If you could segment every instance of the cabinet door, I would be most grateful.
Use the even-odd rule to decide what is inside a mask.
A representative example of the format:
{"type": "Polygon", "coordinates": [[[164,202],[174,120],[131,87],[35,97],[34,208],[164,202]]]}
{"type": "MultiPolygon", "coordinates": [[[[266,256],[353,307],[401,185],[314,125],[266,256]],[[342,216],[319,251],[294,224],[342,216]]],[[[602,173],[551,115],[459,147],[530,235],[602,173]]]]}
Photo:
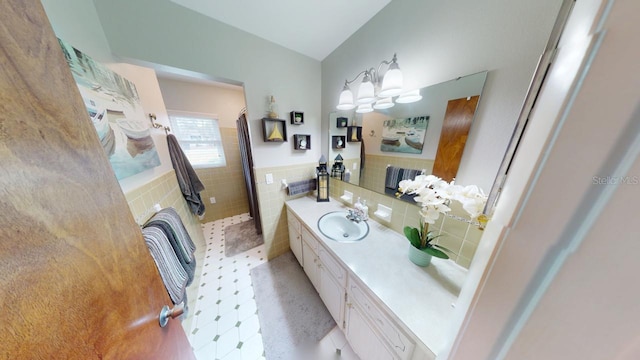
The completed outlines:
{"type": "Polygon", "coordinates": [[[303,261],[304,265],[303,268],[307,276],[315,288],[319,293],[319,262],[318,258],[306,241],[302,241],[302,249],[303,261]]]}
{"type": "Polygon", "coordinates": [[[328,270],[325,264],[321,263],[320,268],[320,288],[319,293],[323,301],[337,324],[342,324],[343,322],[345,298],[346,291],[335,278],[331,274],[328,270]]]}
{"type": "Polygon", "coordinates": [[[302,249],[301,225],[298,219],[288,210],[287,215],[290,246],[291,250],[301,266],[304,266],[303,260],[302,249]]]}
{"type": "Polygon", "coordinates": [[[382,341],[372,329],[367,322],[358,306],[354,305],[348,305],[345,313],[346,328],[345,335],[350,345],[356,354],[362,359],[394,359],[394,357],[388,349],[384,346],[382,341]]]}

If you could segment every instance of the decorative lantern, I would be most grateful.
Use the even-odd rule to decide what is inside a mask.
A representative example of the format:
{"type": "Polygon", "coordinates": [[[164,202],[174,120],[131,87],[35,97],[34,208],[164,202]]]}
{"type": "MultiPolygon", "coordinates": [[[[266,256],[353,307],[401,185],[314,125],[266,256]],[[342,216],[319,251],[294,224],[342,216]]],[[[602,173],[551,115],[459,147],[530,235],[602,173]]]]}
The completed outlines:
{"type": "Polygon", "coordinates": [[[342,155],[338,154],[335,159],[334,163],[331,170],[331,177],[338,178],[342,180],[344,180],[343,176],[345,171],[345,167],[343,164],[343,160],[342,155]]]}
{"type": "Polygon", "coordinates": [[[323,154],[319,160],[319,165],[316,172],[317,176],[317,202],[329,202],[329,174],[327,171],[327,163],[326,159],[323,154]]]}

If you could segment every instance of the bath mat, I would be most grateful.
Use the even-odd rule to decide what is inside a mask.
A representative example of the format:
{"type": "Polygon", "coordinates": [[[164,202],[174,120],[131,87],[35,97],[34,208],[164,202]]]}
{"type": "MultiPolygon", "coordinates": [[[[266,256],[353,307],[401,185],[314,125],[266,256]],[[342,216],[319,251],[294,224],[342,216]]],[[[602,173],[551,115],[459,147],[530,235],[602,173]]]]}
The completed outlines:
{"type": "Polygon", "coordinates": [[[298,349],[315,345],[334,328],[336,324],[311,283],[295,258],[290,251],[266,263],[253,268],[250,272],[257,308],[266,359],[292,359],[297,357],[298,349]]]}
{"type": "Polygon", "coordinates": [[[230,257],[253,248],[264,243],[262,235],[256,234],[255,224],[253,219],[239,224],[231,225],[224,228],[225,248],[225,256],[230,257]]]}

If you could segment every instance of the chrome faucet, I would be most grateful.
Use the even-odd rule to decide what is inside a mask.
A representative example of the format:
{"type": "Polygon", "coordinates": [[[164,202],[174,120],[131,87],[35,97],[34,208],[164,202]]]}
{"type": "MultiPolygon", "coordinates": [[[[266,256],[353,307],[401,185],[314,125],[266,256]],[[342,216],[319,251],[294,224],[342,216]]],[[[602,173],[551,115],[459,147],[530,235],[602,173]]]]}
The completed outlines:
{"type": "Polygon", "coordinates": [[[347,212],[346,218],[357,223],[359,223],[361,220],[362,222],[364,218],[361,213],[357,210],[352,209],[348,209],[347,212]]]}

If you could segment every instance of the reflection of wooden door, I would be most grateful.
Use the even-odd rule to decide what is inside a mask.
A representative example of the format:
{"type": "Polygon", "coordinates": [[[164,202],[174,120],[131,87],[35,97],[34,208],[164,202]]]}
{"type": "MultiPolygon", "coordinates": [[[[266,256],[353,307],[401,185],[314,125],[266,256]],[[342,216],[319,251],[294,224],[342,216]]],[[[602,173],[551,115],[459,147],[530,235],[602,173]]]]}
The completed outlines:
{"type": "Polygon", "coordinates": [[[457,99],[448,101],[447,109],[445,115],[437,152],[432,173],[437,176],[447,181],[451,181],[456,176],[472,122],[479,98],[479,96],[472,96],[474,97],[457,99]]]}
{"type": "Polygon", "coordinates": [[[57,42],[39,1],[5,0],[0,3],[0,303],[3,312],[0,327],[0,359],[193,359],[194,355],[179,322],[173,319],[164,329],[158,323],[159,310],[170,300],[109,164],[57,42]]]}

